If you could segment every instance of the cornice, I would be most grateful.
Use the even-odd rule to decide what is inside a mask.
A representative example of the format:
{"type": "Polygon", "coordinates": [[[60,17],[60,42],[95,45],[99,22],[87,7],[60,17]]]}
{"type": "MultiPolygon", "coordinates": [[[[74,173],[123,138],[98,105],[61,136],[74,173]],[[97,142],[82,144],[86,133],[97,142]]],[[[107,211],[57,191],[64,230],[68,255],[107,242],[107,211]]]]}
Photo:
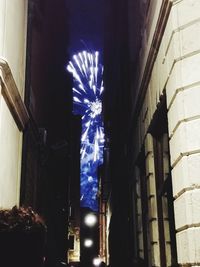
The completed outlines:
{"type": "Polygon", "coordinates": [[[29,117],[28,112],[22,99],[19,92],[15,82],[10,68],[7,61],[4,58],[0,57],[0,75],[1,89],[1,93],[4,98],[7,105],[17,125],[19,130],[22,131],[24,130],[26,125],[29,120],[29,117]]]}

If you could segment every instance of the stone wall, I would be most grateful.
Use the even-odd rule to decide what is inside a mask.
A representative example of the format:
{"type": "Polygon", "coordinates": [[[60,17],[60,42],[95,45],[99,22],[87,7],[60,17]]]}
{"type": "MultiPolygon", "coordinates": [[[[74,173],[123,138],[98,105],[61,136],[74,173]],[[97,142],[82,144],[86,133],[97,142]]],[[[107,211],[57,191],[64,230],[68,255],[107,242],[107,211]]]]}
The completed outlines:
{"type": "MultiPolygon", "coordinates": [[[[160,43],[154,51],[155,55],[150,56],[153,39],[159,20],[159,15],[154,17],[152,20],[148,16],[146,26],[144,27],[143,38],[143,44],[140,57],[140,75],[137,85],[137,95],[135,103],[135,108],[140,100],[141,104],[137,110],[137,118],[135,121],[137,128],[135,135],[137,139],[137,144],[135,152],[136,159],[147,136],[148,130],[163,95],[166,95],[168,115],[169,140],[172,172],[172,182],[174,201],[175,220],[177,245],[178,263],[182,265],[188,264],[193,265],[200,265],[200,244],[198,241],[200,237],[200,148],[200,107],[199,103],[200,95],[200,10],[200,0],[179,0],[169,2],[169,12],[164,30],[160,32],[163,36],[157,35],[157,41],[160,37],[160,43]],[[152,67],[149,71],[149,80],[143,83],[146,68],[148,65],[148,57],[154,57],[152,67]],[[156,27],[154,22],[157,17],[157,25],[156,27]],[[140,94],[141,90],[146,93],[140,94]]],[[[158,6],[150,7],[151,12],[155,14],[159,13],[157,8],[161,11],[161,2],[168,2],[166,1],[156,1],[159,2],[158,6]]]]}
{"type": "Polygon", "coordinates": [[[15,121],[13,115],[8,107],[8,103],[2,95],[5,87],[10,94],[10,99],[14,99],[16,95],[23,98],[24,94],[25,76],[25,63],[26,41],[27,15],[27,10],[28,0],[2,0],[0,3],[0,56],[6,64],[1,64],[1,80],[0,109],[0,207],[7,208],[19,203],[20,180],[21,164],[22,134],[19,130],[15,121]],[[10,85],[6,85],[3,80],[3,76],[8,66],[10,67],[8,75],[9,77],[4,78],[8,81],[10,85]],[[14,89],[10,88],[14,86],[14,89]]]}
{"type": "Polygon", "coordinates": [[[173,18],[172,16],[173,29],[170,36],[168,61],[170,72],[169,78],[166,86],[168,114],[170,142],[172,173],[175,216],[177,235],[178,257],[178,263],[183,264],[200,265],[200,243],[198,242],[200,235],[200,192],[199,188],[200,184],[200,174],[199,170],[200,162],[200,107],[199,103],[200,95],[200,77],[199,73],[200,69],[200,3],[198,0],[188,1],[184,0],[176,2],[173,8],[173,18]]]}

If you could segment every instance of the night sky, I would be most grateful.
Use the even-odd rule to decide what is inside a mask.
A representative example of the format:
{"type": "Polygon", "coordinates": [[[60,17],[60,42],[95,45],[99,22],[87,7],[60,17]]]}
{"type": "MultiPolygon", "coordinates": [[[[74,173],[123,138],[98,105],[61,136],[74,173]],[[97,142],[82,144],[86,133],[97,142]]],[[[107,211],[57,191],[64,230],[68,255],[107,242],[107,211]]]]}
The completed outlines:
{"type": "Polygon", "coordinates": [[[103,47],[103,4],[104,0],[66,0],[66,4],[69,9],[69,27],[70,43],[69,50],[70,56],[78,51],[88,49],[91,50],[97,50],[102,51],[103,47]]]}
{"type": "Polygon", "coordinates": [[[102,108],[102,94],[103,90],[102,75],[102,68],[103,32],[103,0],[66,0],[67,5],[69,12],[69,39],[70,43],[69,48],[69,54],[71,61],[67,68],[74,78],[73,95],[74,106],[73,108],[74,114],[82,115],[81,159],[80,182],[81,186],[80,190],[81,194],[81,199],[80,203],[81,207],[89,208],[94,211],[98,211],[98,201],[97,197],[98,189],[98,181],[97,170],[103,159],[104,133],[101,114],[102,108]],[[97,53],[93,53],[98,50],[100,53],[99,57],[97,53]],[[87,51],[87,53],[82,51],[87,51]]]}

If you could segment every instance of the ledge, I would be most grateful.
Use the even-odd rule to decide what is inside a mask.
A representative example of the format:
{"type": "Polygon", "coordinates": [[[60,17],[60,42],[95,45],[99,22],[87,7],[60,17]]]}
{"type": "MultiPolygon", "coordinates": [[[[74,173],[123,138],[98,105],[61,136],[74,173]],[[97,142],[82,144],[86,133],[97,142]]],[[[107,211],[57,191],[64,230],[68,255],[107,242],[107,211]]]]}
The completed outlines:
{"type": "Polygon", "coordinates": [[[4,98],[7,105],[16,123],[19,130],[22,131],[24,130],[28,121],[29,121],[29,117],[28,112],[22,99],[20,95],[17,87],[15,82],[10,68],[6,60],[0,57],[0,75],[1,89],[1,93],[4,98]]]}

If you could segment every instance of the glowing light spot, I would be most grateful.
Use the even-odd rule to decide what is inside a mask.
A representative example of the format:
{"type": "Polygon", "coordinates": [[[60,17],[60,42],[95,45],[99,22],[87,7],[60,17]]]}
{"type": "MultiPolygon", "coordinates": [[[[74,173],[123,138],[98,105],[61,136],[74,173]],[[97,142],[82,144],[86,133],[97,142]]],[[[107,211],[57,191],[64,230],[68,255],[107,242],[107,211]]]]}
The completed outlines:
{"type": "Polygon", "coordinates": [[[94,214],[90,213],[91,214],[86,215],[84,219],[84,222],[87,226],[92,227],[97,223],[97,218],[94,214]]]}
{"type": "Polygon", "coordinates": [[[91,239],[88,239],[84,240],[84,246],[89,248],[90,247],[93,245],[93,241],[91,239]]]}
{"type": "Polygon", "coordinates": [[[99,258],[94,258],[93,261],[94,266],[99,266],[102,260],[99,258]]]}
{"type": "Polygon", "coordinates": [[[91,176],[88,177],[88,182],[93,182],[93,177],[91,176]]]}
{"type": "Polygon", "coordinates": [[[93,118],[94,117],[100,114],[101,114],[102,110],[102,102],[98,100],[94,101],[96,102],[91,102],[91,106],[90,106],[92,113],[90,114],[93,114],[93,118]]]}

